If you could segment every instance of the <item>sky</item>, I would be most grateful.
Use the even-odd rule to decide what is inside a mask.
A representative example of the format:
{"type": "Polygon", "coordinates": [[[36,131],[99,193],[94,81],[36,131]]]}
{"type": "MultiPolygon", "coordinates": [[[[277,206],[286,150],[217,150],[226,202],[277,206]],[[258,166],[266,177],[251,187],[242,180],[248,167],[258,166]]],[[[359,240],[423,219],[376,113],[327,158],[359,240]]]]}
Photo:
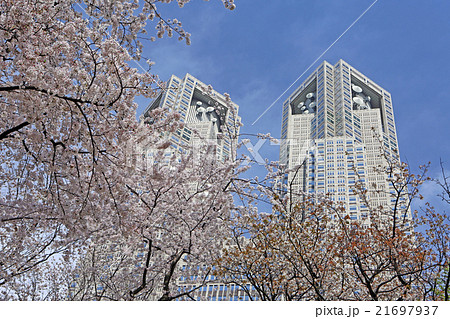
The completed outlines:
{"type": "MultiPolygon", "coordinates": [[[[240,132],[244,134],[269,133],[279,138],[281,129],[281,107],[284,100],[325,60],[334,64],[341,58],[391,93],[401,157],[415,172],[419,165],[431,162],[430,177],[439,177],[439,160],[443,159],[445,167],[450,171],[450,128],[448,124],[450,117],[450,0],[378,0],[368,12],[346,33],[336,43],[256,124],[251,124],[372,4],[374,0],[236,0],[236,10],[230,11],[225,9],[220,0],[193,0],[181,10],[176,4],[160,5],[160,13],[167,18],[180,19],[186,31],[192,34],[190,47],[175,38],[166,38],[144,44],[144,56],[155,62],[152,71],[165,80],[173,74],[182,77],[188,72],[221,93],[228,92],[238,107],[244,125],[240,132]]],[[[278,148],[268,143],[260,149],[261,156],[270,160],[278,160],[278,148]]],[[[430,184],[424,189],[424,193],[435,193],[436,188],[430,184]]],[[[143,111],[149,101],[139,100],[139,111],[143,111]]]]}

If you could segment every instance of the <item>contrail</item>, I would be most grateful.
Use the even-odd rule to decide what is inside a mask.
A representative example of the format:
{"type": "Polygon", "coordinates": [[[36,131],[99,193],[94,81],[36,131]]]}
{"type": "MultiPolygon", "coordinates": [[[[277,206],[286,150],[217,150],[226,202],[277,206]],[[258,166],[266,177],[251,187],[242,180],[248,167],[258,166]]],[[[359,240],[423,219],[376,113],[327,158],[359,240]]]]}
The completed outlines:
{"type": "Polygon", "coordinates": [[[329,51],[347,32],[366,14],[378,1],[379,0],[375,0],[350,26],[320,55],[292,84],[268,107],[264,110],[264,111],[252,124],[252,126],[268,111],[272,108],[274,104],[278,102],[281,97],[288,91],[297,83],[300,78],[302,78],[305,73],[309,71],[311,67],[329,51]]]}

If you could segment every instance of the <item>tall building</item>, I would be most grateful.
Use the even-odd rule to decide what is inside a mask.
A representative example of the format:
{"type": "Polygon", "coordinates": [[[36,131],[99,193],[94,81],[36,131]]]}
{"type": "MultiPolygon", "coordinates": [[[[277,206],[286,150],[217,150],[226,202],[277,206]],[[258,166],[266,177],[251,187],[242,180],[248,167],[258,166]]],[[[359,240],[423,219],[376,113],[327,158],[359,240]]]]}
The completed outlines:
{"type": "Polygon", "coordinates": [[[233,155],[233,150],[236,146],[236,138],[239,133],[239,128],[240,118],[238,115],[238,106],[229,100],[226,96],[219,93],[189,74],[187,74],[182,79],[172,75],[168,82],[165,90],[161,92],[157,98],[150,104],[144,112],[144,117],[148,117],[150,111],[159,108],[166,108],[178,112],[181,116],[180,120],[185,123],[185,127],[166,137],[171,141],[171,151],[185,151],[187,145],[201,144],[205,142],[215,145],[216,149],[217,159],[222,160],[233,155]]]}
{"type": "MultiPolygon", "coordinates": [[[[221,94],[191,75],[187,73],[183,79],[172,75],[166,85],[166,89],[160,93],[144,112],[144,118],[150,116],[150,112],[157,108],[169,109],[178,112],[181,116],[180,121],[184,122],[185,126],[174,133],[170,133],[165,137],[170,141],[171,145],[167,153],[197,151],[206,143],[214,147],[217,159],[222,160],[236,156],[237,141],[241,120],[238,114],[238,105],[232,102],[226,94],[221,94]]],[[[214,275],[210,274],[203,278],[200,274],[188,275],[184,272],[189,271],[190,265],[181,259],[179,266],[182,275],[177,279],[178,292],[192,291],[189,297],[184,295],[177,300],[249,300],[248,296],[243,289],[233,284],[226,284],[218,281],[214,275]]],[[[160,296],[162,290],[158,287],[154,296],[160,296]]]]}
{"type": "Polygon", "coordinates": [[[367,187],[371,206],[387,205],[391,202],[390,192],[392,187],[387,181],[386,174],[380,174],[380,168],[386,164],[381,151],[394,160],[399,160],[399,154],[392,102],[390,93],[341,59],[337,64],[333,65],[325,61],[313,72],[283,104],[280,163],[291,169],[297,169],[284,177],[286,183],[292,183],[294,190],[300,194],[329,193],[333,200],[343,202],[351,219],[359,219],[368,215],[368,208],[354,192],[355,183],[359,181],[367,187]]]}

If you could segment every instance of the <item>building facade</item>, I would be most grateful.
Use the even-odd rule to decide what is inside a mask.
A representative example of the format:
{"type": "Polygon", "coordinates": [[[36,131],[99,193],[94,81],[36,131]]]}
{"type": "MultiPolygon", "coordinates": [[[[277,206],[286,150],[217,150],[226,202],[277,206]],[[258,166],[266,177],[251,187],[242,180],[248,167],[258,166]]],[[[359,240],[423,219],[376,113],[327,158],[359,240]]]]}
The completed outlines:
{"type": "Polygon", "coordinates": [[[367,217],[368,207],[355,192],[355,184],[363,185],[367,190],[371,206],[390,206],[392,187],[388,182],[386,174],[380,174],[380,168],[386,165],[386,157],[399,162],[398,144],[391,97],[390,93],[344,61],[340,60],[335,66],[325,61],[313,72],[283,104],[280,161],[287,168],[293,170],[284,177],[284,183],[290,183],[298,194],[309,194],[322,193],[329,194],[333,200],[343,203],[352,220],[367,217]]]}
{"type": "Polygon", "coordinates": [[[203,145],[205,142],[215,146],[217,158],[220,160],[235,156],[234,153],[241,120],[238,114],[238,106],[230,100],[226,95],[221,94],[191,75],[187,73],[184,78],[179,78],[173,74],[167,83],[165,88],[158,96],[147,108],[144,112],[144,117],[148,117],[151,111],[157,108],[164,108],[178,112],[181,116],[180,120],[185,123],[185,127],[177,131],[166,136],[171,142],[171,151],[176,151],[185,152],[188,147],[203,145]]]}

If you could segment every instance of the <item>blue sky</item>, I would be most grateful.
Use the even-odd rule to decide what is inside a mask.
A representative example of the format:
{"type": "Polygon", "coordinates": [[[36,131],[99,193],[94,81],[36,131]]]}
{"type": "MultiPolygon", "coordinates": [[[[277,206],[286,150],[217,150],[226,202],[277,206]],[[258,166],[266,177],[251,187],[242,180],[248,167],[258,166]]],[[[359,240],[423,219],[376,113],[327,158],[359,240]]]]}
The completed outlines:
{"type": "MultiPolygon", "coordinates": [[[[172,37],[146,43],[143,55],[156,62],[152,70],[166,80],[172,73],[182,77],[188,72],[221,92],[228,92],[234,102],[240,106],[240,114],[244,124],[241,133],[269,133],[276,137],[280,136],[282,103],[297,85],[284,96],[254,126],[250,125],[358,16],[372,4],[373,0],[235,0],[237,7],[234,11],[225,10],[220,0],[194,0],[182,9],[173,4],[160,7],[164,17],[181,19],[185,29],[192,34],[192,45],[188,46],[172,37]]],[[[448,123],[450,119],[450,0],[379,0],[358,23],[339,40],[310,71],[314,70],[324,59],[334,64],[342,58],[392,94],[401,158],[410,164],[413,169],[428,161],[432,162],[432,175],[437,177],[439,158],[447,162],[446,167],[450,168],[450,129],[448,123]]],[[[261,155],[272,160],[278,160],[278,150],[275,146],[262,148],[261,155]]],[[[140,100],[140,110],[144,109],[147,102],[140,100]]],[[[297,84],[306,79],[308,72],[297,84]]]]}

